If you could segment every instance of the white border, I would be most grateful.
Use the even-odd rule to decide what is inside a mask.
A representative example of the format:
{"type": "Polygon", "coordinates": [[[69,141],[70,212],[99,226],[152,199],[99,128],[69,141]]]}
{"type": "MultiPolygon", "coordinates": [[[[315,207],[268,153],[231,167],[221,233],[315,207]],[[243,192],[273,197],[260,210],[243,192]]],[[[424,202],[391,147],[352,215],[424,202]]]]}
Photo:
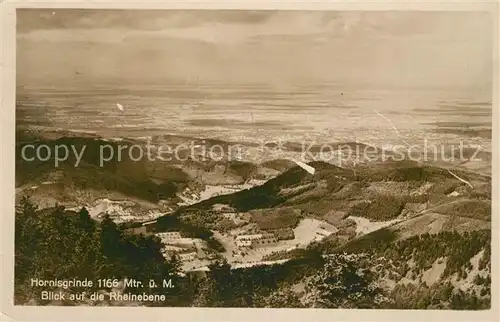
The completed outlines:
{"type": "Polygon", "coordinates": [[[0,200],[2,228],[1,258],[2,262],[1,281],[1,314],[8,319],[33,321],[60,320],[108,320],[131,321],[142,320],[192,321],[196,320],[217,321],[302,321],[306,320],[321,321],[389,321],[499,321],[498,294],[498,215],[500,208],[499,171],[500,161],[498,155],[499,147],[499,108],[498,59],[499,55],[498,42],[498,23],[499,7],[497,1],[448,1],[444,2],[430,1],[332,1],[299,2],[295,1],[170,1],[58,1],[45,2],[39,1],[0,1],[1,11],[0,43],[1,51],[0,67],[1,71],[1,125],[0,200]],[[495,67],[494,71],[493,124],[493,163],[492,176],[493,180],[492,201],[492,308],[487,311],[375,310],[319,309],[278,309],[188,308],[141,308],[119,307],[39,307],[13,306],[14,220],[14,174],[15,76],[15,8],[41,8],[176,9],[253,9],[310,10],[395,10],[490,11],[495,17],[494,55],[495,67]]]}

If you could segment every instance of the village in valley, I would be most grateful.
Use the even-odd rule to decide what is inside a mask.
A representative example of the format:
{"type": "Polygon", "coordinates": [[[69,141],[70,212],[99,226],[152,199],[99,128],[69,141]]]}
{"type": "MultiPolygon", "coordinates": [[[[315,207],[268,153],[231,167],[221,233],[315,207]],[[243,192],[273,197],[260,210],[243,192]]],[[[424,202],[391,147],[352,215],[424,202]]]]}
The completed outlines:
{"type": "Polygon", "coordinates": [[[181,268],[183,272],[202,270],[208,270],[208,266],[217,259],[224,257],[233,268],[247,267],[277,263],[284,260],[270,260],[274,255],[305,247],[315,241],[319,241],[335,233],[338,229],[325,221],[309,218],[302,219],[295,228],[269,228],[254,222],[250,213],[244,212],[238,212],[226,205],[217,204],[212,207],[226,220],[232,221],[237,228],[223,231],[212,230],[213,236],[226,250],[222,253],[216,253],[207,245],[206,241],[199,238],[184,237],[179,230],[167,231],[157,231],[156,227],[157,219],[144,222],[138,227],[130,228],[126,231],[133,234],[155,235],[160,239],[163,245],[162,252],[166,260],[170,260],[174,255],[181,263],[181,268]]]}

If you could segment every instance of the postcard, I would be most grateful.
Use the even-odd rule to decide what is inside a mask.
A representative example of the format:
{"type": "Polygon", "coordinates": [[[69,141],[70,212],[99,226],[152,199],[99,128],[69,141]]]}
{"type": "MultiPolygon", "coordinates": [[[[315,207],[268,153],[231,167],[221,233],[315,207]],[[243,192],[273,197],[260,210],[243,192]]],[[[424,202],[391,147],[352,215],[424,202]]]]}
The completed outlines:
{"type": "Polygon", "coordinates": [[[164,319],[181,320],[385,320],[494,320],[498,318],[498,7],[494,2],[433,4],[375,3],[216,3],[8,2],[2,4],[2,205],[3,277],[7,289],[3,290],[2,315],[13,320],[71,319],[122,320],[164,319]]]}

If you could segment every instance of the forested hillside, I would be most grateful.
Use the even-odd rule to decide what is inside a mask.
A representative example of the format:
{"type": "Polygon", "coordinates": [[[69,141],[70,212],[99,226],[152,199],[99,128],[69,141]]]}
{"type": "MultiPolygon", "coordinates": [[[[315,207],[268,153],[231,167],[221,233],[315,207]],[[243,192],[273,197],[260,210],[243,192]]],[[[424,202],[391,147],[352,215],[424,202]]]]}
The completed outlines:
{"type": "MultiPolygon", "coordinates": [[[[336,248],[330,248],[324,243],[312,245],[287,262],[280,264],[233,269],[222,258],[213,263],[206,274],[179,275],[177,259],[165,260],[160,252],[161,244],[155,237],[140,235],[129,235],[107,217],[99,223],[91,219],[84,208],[78,213],[65,210],[61,207],[39,210],[28,200],[24,200],[16,213],[16,241],[15,300],[17,304],[98,305],[94,303],[43,301],[38,297],[41,289],[30,286],[30,279],[66,279],[133,278],[146,283],[151,279],[172,278],[175,288],[155,290],[151,292],[166,294],[164,302],[135,304],[163,306],[256,307],[386,308],[412,308],[485,309],[490,307],[490,257],[491,252],[489,231],[478,231],[464,234],[445,232],[434,235],[426,234],[398,241],[396,232],[385,229],[380,230],[336,248]],[[427,284],[426,277],[442,263],[447,263],[434,280],[427,284]]],[[[132,288],[126,292],[139,292],[132,288]]],[[[127,305],[125,302],[112,305],[127,305]]],[[[98,291],[96,287],[87,291],[98,291]]]]}
{"type": "MultiPolygon", "coordinates": [[[[78,213],[66,211],[61,207],[57,206],[52,209],[37,210],[35,206],[24,199],[16,213],[15,250],[15,299],[17,304],[23,304],[40,302],[40,292],[45,288],[35,288],[31,286],[31,279],[49,280],[58,279],[86,279],[93,280],[109,278],[120,279],[127,277],[146,283],[151,279],[176,278],[177,268],[176,260],[166,262],[160,252],[161,244],[156,238],[139,235],[127,235],[112,221],[107,217],[99,223],[90,218],[87,211],[83,209],[78,213]]],[[[168,295],[168,303],[177,304],[182,294],[170,291],[168,295]]],[[[87,291],[97,290],[98,286],[94,284],[95,288],[87,291]]],[[[132,293],[138,289],[131,289],[132,293]]]]}

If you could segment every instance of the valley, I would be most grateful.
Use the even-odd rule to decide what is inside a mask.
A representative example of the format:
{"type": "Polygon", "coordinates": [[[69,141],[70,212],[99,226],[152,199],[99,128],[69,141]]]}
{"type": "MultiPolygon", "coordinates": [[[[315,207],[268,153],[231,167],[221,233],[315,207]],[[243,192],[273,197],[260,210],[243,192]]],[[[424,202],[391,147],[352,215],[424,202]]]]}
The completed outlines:
{"type": "MultiPolygon", "coordinates": [[[[433,288],[449,287],[451,294],[482,302],[489,296],[489,286],[483,280],[489,278],[489,245],[484,237],[491,231],[491,177],[453,167],[453,173],[438,166],[418,164],[410,161],[358,164],[355,170],[320,161],[308,162],[316,170],[313,176],[289,160],[266,161],[258,164],[245,161],[196,162],[154,164],[146,160],[135,162],[125,159],[99,168],[92,159],[84,159],[82,167],[73,168],[63,164],[56,168],[48,162],[34,165],[18,159],[20,173],[16,196],[20,201],[29,198],[42,212],[62,206],[66,212],[76,214],[83,207],[94,221],[112,220],[127,235],[157,238],[164,261],[179,260],[179,276],[211,272],[215,266],[225,263],[236,275],[248,270],[276,269],[280,266],[294,266],[296,261],[305,261],[304,266],[316,265],[318,260],[327,264],[334,258],[336,269],[348,263],[370,272],[371,280],[385,297],[379,305],[409,306],[394,299],[395,294],[422,292],[421,285],[433,288]],[[455,255],[445,248],[437,248],[432,258],[419,259],[423,250],[419,243],[459,241],[461,248],[479,235],[480,240],[458,264],[452,262],[455,255]],[[408,254],[403,245],[410,245],[414,250],[408,254]],[[456,174],[468,182],[470,186],[457,179],[456,174]],[[314,254],[319,254],[314,261],[308,260],[314,254]]],[[[284,276],[286,287],[275,287],[261,299],[268,305],[286,305],[275,299],[277,295],[293,298],[297,306],[311,305],[313,291],[305,291],[304,287],[319,287],[313,280],[325,278],[318,272],[310,274],[307,268],[298,277],[284,276]]],[[[75,144],[93,144],[95,150],[101,139],[81,137],[41,139],[44,144],[59,144],[68,140],[75,144]]],[[[453,305],[449,299],[426,305],[453,305]]]]}

